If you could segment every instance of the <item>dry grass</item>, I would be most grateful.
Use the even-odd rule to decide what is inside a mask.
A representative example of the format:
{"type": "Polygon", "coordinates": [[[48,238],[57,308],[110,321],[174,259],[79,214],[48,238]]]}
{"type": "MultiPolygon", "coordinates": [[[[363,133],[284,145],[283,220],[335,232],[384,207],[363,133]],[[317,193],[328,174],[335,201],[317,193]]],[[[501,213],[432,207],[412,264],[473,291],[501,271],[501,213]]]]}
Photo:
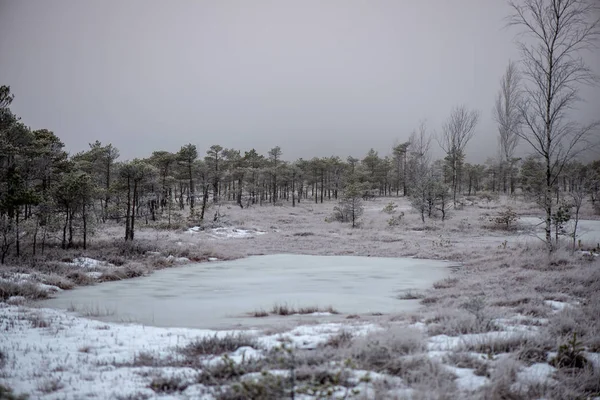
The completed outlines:
{"type": "Polygon", "coordinates": [[[251,315],[252,316],[256,318],[262,318],[270,316],[268,315],[270,314],[266,311],[262,309],[260,309],[252,312],[251,315]]]}
{"type": "Polygon", "coordinates": [[[324,307],[324,308],[316,306],[307,306],[296,308],[285,303],[276,304],[272,307],[271,312],[272,314],[282,316],[288,316],[298,314],[302,315],[318,313],[323,313],[338,314],[340,313],[331,306],[324,307]]]}
{"type": "Polygon", "coordinates": [[[450,352],[445,358],[446,362],[459,368],[466,368],[473,369],[476,376],[490,377],[489,362],[483,359],[482,356],[464,352],[450,352]]]}
{"type": "Polygon", "coordinates": [[[394,326],[382,332],[376,332],[354,340],[349,350],[350,356],[356,363],[361,368],[378,372],[386,372],[392,374],[398,367],[397,363],[401,360],[402,356],[417,354],[425,351],[425,342],[422,333],[416,329],[394,326]]]}
{"type": "Polygon", "coordinates": [[[35,300],[44,299],[48,297],[48,292],[42,289],[34,283],[29,282],[17,283],[5,281],[0,281],[0,300],[6,300],[14,296],[21,296],[26,298],[35,300]]]}
{"type": "Polygon", "coordinates": [[[545,342],[542,338],[523,334],[503,334],[501,335],[487,336],[469,340],[464,342],[461,347],[461,351],[470,351],[478,353],[493,355],[504,353],[517,353],[526,348],[535,348],[548,351],[552,349],[551,342],[548,338],[545,342]]]}
{"type": "Polygon", "coordinates": [[[396,296],[397,299],[402,300],[417,300],[422,299],[424,298],[424,294],[418,291],[414,290],[408,290],[404,292],[403,292],[396,296]]]}
{"type": "Polygon", "coordinates": [[[59,379],[57,378],[53,378],[55,379],[48,379],[39,384],[37,388],[39,391],[45,394],[49,394],[54,393],[64,388],[65,384],[59,379]]]}
{"type": "Polygon", "coordinates": [[[171,394],[181,392],[185,390],[189,385],[189,383],[179,377],[173,376],[158,376],[153,378],[148,387],[157,393],[164,394],[171,394]]]}
{"type": "Polygon", "coordinates": [[[256,340],[251,336],[241,333],[230,333],[223,335],[216,334],[212,336],[204,336],[195,340],[184,347],[180,348],[180,352],[188,357],[195,357],[207,355],[219,355],[234,351],[241,347],[249,347],[258,348],[256,340]]]}
{"type": "Polygon", "coordinates": [[[491,317],[485,314],[480,318],[472,314],[465,310],[459,309],[444,308],[440,307],[435,310],[432,316],[426,319],[428,333],[432,336],[443,334],[451,336],[456,336],[465,334],[490,332],[499,330],[496,324],[492,321],[491,317]]]}
{"type": "Polygon", "coordinates": [[[329,337],[325,345],[330,347],[337,348],[349,347],[354,337],[350,331],[342,330],[336,334],[329,337]]]}
{"type": "Polygon", "coordinates": [[[216,400],[241,400],[250,399],[263,400],[276,399],[291,398],[288,381],[283,377],[266,372],[254,379],[243,380],[223,389],[219,390],[216,396],[216,400]]]}

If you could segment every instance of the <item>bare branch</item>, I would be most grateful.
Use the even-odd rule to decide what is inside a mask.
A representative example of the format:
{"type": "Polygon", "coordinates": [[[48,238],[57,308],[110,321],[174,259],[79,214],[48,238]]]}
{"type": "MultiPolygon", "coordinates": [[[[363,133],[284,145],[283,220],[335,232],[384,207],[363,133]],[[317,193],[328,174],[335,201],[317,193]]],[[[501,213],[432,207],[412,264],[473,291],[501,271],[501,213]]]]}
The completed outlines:
{"type": "MultiPolygon", "coordinates": [[[[523,30],[519,35],[524,39],[518,43],[522,55],[523,75],[527,83],[522,93],[524,101],[518,106],[524,129],[515,133],[531,146],[534,152],[540,155],[545,160],[546,182],[544,198],[544,206],[546,213],[546,239],[549,249],[552,250],[551,233],[552,189],[566,164],[588,147],[581,144],[589,144],[600,128],[600,120],[583,127],[568,118],[568,113],[580,99],[578,93],[581,85],[598,83],[598,79],[586,65],[580,53],[592,49],[600,36],[600,3],[596,0],[510,0],[509,4],[513,11],[512,15],[508,17],[508,26],[520,26],[523,30]]],[[[501,133],[504,120],[497,117],[501,133]]],[[[497,99],[497,109],[505,111],[497,99]]]]}

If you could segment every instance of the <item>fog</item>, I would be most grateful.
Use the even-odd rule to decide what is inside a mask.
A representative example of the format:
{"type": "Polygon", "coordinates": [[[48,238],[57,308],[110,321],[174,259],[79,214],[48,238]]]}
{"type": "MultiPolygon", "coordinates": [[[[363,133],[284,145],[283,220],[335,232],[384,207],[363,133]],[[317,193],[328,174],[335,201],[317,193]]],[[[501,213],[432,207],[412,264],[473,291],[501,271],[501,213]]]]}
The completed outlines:
{"type": "MultiPolygon", "coordinates": [[[[47,128],[57,133],[71,153],[86,149],[88,143],[97,140],[119,147],[123,159],[148,156],[153,150],[177,151],[182,144],[195,143],[201,153],[213,144],[244,150],[255,148],[262,153],[275,146],[282,147],[284,160],[334,155],[361,157],[371,147],[386,156],[395,142],[403,142],[424,118],[431,131],[438,131],[454,105],[463,104],[482,112],[476,135],[467,148],[467,160],[480,163],[497,153],[497,130],[491,114],[500,79],[509,59],[520,59],[513,41],[517,30],[505,28],[505,18],[510,11],[505,2],[496,0],[424,1],[361,1],[349,0],[280,2],[275,0],[243,1],[40,1],[0,1],[0,84],[10,85],[16,97],[11,109],[34,129],[47,128]]],[[[585,100],[574,115],[582,123],[600,115],[600,90],[587,87],[580,93],[585,100]]],[[[588,57],[590,66],[600,72],[600,56],[598,52],[588,57]]],[[[434,142],[434,155],[442,155],[434,142]]],[[[517,152],[528,152],[524,144],[517,152]]]]}

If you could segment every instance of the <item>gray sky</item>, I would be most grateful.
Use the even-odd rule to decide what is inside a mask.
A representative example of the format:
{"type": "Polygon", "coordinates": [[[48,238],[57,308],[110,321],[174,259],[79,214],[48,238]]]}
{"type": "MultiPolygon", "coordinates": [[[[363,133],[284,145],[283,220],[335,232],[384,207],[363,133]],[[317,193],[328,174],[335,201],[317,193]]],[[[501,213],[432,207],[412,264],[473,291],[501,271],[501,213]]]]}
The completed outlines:
{"type": "MultiPolygon", "coordinates": [[[[503,0],[306,0],[290,1],[274,0],[152,1],[0,0],[0,84],[9,84],[16,97],[12,109],[28,126],[53,130],[73,153],[87,148],[87,143],[97,140],[117,146],[123,158],[146,157],[154,150],[176,151],[186,143],[196,144],[201,155],[212,143],[243,150],[254,148],[263,154],[275,145],[282,147],[284,160],[333,155],[362,157],[371,147],[386,155],[395,141],[403,142],[424,118],[431,131],[439,129],[453,106],[462,103],[481,111],[481,121],[466,153],[469,160],[479,163],[496,154],[497,132],[491,112],[500,79],[509,59],[520,58],[513,43],[515,31],[503,27],[509,8],[503,0]]],[[[588,102],[581,105],[576,117],[584,122],[600,115],[600,89],[588,88],[581,92],[588,102]]],[[[590,57],[590,64],[600,72],[600,51],[590,57]]]]}

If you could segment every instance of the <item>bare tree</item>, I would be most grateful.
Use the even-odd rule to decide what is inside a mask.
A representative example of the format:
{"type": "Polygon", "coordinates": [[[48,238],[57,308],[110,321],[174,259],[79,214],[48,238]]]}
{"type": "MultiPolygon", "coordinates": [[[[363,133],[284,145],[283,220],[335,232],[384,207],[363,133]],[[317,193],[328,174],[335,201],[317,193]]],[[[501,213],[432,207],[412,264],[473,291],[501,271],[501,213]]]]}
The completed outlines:
{"type": "Polygon", "coordinates": [[[408,191],[411,204],[420,214],[423,224],[425,221],[425,214],[429,206],[428,196],[431,191],[431,178],[430,157],[429,153],[431,141],[431,137],[427,133],[426,123],[422,120],[418,131],[413,131],[409,139],[409,156],[408,165],[410,186],[408,191]]]}
{"type": "Polygon", "coordinates": [[[410,146],[409,147],[409,151],[413,157],[418,157],[424,160],[427,164],[429,161],[429,153],[431,142],[431,137],[427,133],[427,125],[425,120],[421,120],[418,131],[413,131],[409,139],[410,146]]]}
{"type": "Polygon", "coordinates": [[[551,230],[552,216],[552,191],[565,164],[581,151],[583,143],[588,141],[600,125],[600,120],[584,126],[568,120],[568,113],[579,99],[578,94],[580,85],[595,83],[597,79],[582,58],[581,52],[592,48],[594,42],[600,35],[600,19],[598,13],[599,3],[595,0],[508,0],[513,12],[509,19],[509,25],[523,28],[519,45],[522,56],[523,73],[528,84],[524,86],[524,101],[520,108],[521,115],[525,128],[517,133],[521,138],[531,145],[534,151],[543,158],[545,166],[545,189],[542,205],[546,213],[545,224],[545,239],[549,253],[553,250],[551,230]]]}
{"type": "Polygon", "coordinates": [[[504,75],[500,81],[501,87],[497,95],[493,112],[493,117],[498,124],[500,152],[500,165],[502,169],[503,187],[505,193],[507,190],[507,171],[510,182],[511,194],[514,188],[513,176],[514,152],[519,141],[519,137],[518,132],[521,126],[521,115],[520,111],[521,95],[520,81],[521,77],[516,64],[511,61],[508,65],[504,75]]]}
{"type": "Polygon", "coordinates": [[[453,108],[450,116],[443,126],[441,137],[437,138],[439,145],[446,153],[446,161],[451,173],[452,195],[454,204],[456,205],[456,198],[459,187],[460,172],[465,156],[464,151],[467,144],[474,135],[476,126],[479,120],[479,112],[475,110],[470,111],[463,105],[453,108]]]}

